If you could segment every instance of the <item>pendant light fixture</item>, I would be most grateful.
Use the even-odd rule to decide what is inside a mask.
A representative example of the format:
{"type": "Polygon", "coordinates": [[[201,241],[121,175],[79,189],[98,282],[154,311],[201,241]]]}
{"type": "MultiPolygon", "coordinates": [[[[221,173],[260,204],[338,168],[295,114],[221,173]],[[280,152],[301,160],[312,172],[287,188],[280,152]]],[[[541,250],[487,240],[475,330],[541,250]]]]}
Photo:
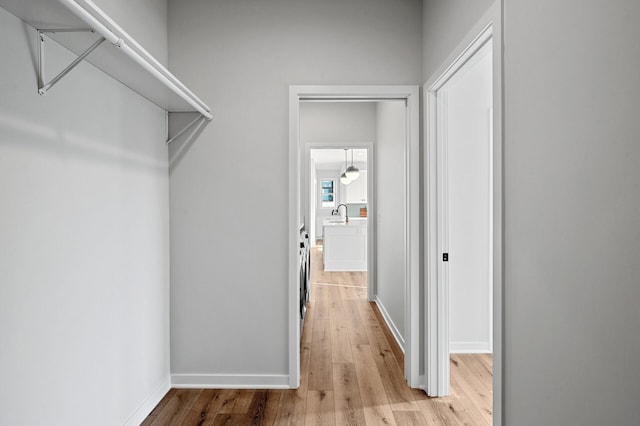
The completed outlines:
{"type": "Polygon", "coordinates": [[[350,181],[352,181],[356,180],[359,176],[359,169],[355,166],[353,164],[353,148],[352,151],[352,157],[351,166],[347,167],[346,171],[345,172],[346,176],[352,180],[350,181]]]}
{"type": "Polygon", "coordinates": [[[347,176],[346,173],[347,168],[348,170],[347,163],[347,149],[345,149],[345,172],[343,172],[340,176],[340,182],[345,185],[347,185],[351,183],[352,179],[347,176]]]}

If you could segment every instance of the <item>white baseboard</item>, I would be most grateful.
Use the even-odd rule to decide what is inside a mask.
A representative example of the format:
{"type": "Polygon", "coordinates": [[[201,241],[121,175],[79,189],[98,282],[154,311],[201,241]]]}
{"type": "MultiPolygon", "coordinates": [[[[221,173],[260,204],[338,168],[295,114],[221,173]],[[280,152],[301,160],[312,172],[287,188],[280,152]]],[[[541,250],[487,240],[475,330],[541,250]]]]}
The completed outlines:
{"type": "Polygon", "coordinates": [[[170,377],[173,388],[204,388],[227,389],[289,389],[289,375],[239,375],[217,374],[174,374],[170,377]]]}
{"type": "Polygon", "coordinates": [[[395,339],[403,353],[405,353],[405,341],[398,329],[391,318],[383,304],[377,295],[375,297],[375,302],[385,321],[395,339]]]}
{"type": "Polygon", "coordinates": [[[478,353],[485,354],[492,353],[492,349],[489,342],[450,342],[450,353],[455,354],[469,354],[478,353]]]}
{"type": "Polygon", "coordinates": [[[419,375],[417,388],[422,390],[426,392],[426,376],[424,375],[419,375]]]}
{"type": "Polygon", "coordinates": [[[140,425],[167,393],[171,387],[171,379],[168,375],[160,384],[140,405],[127,419],[123,424],[125,426],[136,426],[140,425]]]}

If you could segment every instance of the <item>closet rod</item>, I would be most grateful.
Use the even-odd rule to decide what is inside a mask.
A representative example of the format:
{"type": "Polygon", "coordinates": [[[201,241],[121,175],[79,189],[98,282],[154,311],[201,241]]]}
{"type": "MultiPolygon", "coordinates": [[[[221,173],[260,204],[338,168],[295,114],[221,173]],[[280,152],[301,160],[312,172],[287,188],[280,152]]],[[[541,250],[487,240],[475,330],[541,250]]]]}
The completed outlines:
{"type": "MultiPolygon", "coordinates": [[[[119,37],[74,0],[58,0],[84,21],[108,41],[120,49],[128,56],[160,81],[167,87],[175,93],[208,120],[213,119],[208,107],[192,93],[176,78],[163,67],[152,57],[133,39],[125,40],[119,37]],[[144,52],[148,56],[146,60],[137,52],[130,47],[127,43],[134,45],[144,52]],[[166,70],[167,76],[160,70],[162,69],[166,70]],[[148,60],[152,58],[152,63],[148,60]],[[156,66],[152,65],[154,62],[156,66]]],[[[114,22],[94,5],[94,9],[107,21],[114,22]]]]}

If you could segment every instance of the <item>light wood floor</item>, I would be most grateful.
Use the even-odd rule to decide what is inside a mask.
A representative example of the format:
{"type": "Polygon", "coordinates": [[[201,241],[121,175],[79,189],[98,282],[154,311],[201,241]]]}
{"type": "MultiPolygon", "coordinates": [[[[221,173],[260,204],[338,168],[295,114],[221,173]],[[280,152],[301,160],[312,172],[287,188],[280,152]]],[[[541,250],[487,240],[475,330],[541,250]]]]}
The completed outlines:
{"type": "Polygon", "coordinates": [[[409,389],[403,377],[403,355],[384,322],[376,306],[366,300],[366,273],[327,273],[322,270],[321,248],[312,250],[312,297],[304,325],[301,342],[301,387],[296,390],[251,390],[209,389],[197,390],[171,389],[142,425],[401,425],[490,425],[492,400],[492,359],[490,355],[452,355],[451,360],[451,396],[446,398],[428,398],[422,390],[409,389]]]}

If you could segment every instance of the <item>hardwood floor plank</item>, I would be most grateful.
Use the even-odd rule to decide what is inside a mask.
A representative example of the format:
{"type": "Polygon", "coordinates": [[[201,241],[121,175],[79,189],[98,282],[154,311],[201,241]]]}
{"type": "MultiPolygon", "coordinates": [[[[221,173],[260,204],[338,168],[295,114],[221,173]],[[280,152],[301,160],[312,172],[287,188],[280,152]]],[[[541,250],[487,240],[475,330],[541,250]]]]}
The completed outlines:
{"type": "Polygon", "coordinates": [[[364,327],[372,326],[376,326],[380,324],[370,304],[375,302],[370,302],[366,301],[366,295],[363,301],[358,305],[360,310],[361,317],[364,327]]]}
{"type": "Polygon", "coordinates": [[[392,352],[389,348],[387,341],[379,326],[374,327],[369,327],[370,333],[370,340],[374,341],[371,346],[371,350],[391,406],[393,411],[419,411],[419,407],[414,403],[415,399],[411,391],[404,378],[403,370],[399,367],[392,352]]]}
{"type": "Polygon", "coordinates": [[[307,403],[305,413],[305,426],[315,426],[334,425],[336,424],[335,417],[334,398],[333,391],[313,391],[309,390],[307,394],[307,403]]]}
{"type": "Polygon", "coordinates": [[[365,421],[363,408],[363,404],[357,379],[356,371],[354,365],[349,362],[344,364],[333,364],[334,394],[336,418],[336,424],[352,426],[361,425],[365,425],[365,421]]]}
{"type": "Polygon", "coordinates": [[[341,296],[343,301],[360,301],[360,296],[359,298],[358,292],[359,290],[352,287],[342,287],[340,288],[341,296]]]}
{"type": "MultiPolygon", "coordinates": [[[[492,394],[492,384],[493,378],[492,369],[488,367],[486,363],[482,360],[486,354],[477,355],[473,354],[455,354],[457,360],[461,363],[466,376],[474,377],[474,384],[480,389],[484,389],[487,393],[492,394]]],[[[452,361],[454,359],[452,355],[452,361]]]]}
{"type": "Polygon", "coordinates": [[[180,424],[181,421],[186,415],[191,406],[201,391],[202,390],[178,389],[164,407],[158,414],[155,419],[151,424],[153,425],[157,425],[180,424]]]}
{"type": "Polygon", "coordinates": [[[441,398],[434,398],[430,400],[433,407],[434,407],[439,418],[444,421],[444,424],[453,425],[458,425],[477,426],[470,418],[466,417],[469,413],[466,412],[466,409],[456,397],[443,397],[441,398]]]}
{"type": "Polygon", "coordinates": [[[313,304],[314,316],[314,323],[318,321],[329,320],[329,287],[325,286],[314,286],[314,300],[313,304]]]}
{"type": "Polygon", "coordinates": [[[312,337],[313,323],[316,316],[312,302],[307,305],[307,311],[303,325],[303,329],[301,331],[301,345],[306,344],[310,345],[312,337]]]}
{"type": "Polygon", "coordinates": [[[491,374],[493,371],[493,358],[492,354],[480,354],[476,356],[477,360],[478,361],[485,365],[486,370],[490,372],[491,374]]]}
{"type": "Polygon", "coordinates": [[[351,344],[347,322],[345,318],[344,311],[341,309],[330,309],[330,316],[332,360],[333,363],[353,363],[353,358],[351,350],[351,344]]]}
{"type": "Polygon", "coordinates": [[[373,352],[376,353],[381,352],[387,357],[395,362],[397,367],[402,371],[404,367],[403,364],[396,359],[396,354],[392,347],[392,346],[396,345],[395,341],[390,343],[383,330],[387,326],[384,324],[376,324],[376,325],[365,328],[369,342],[373,352]]]}
{"type": "Polygon", "coordinates": [[[317,320],[314,324],[313,336],[310,357],[308,379],[308,390],[316,390],[320,391],[333,390],[332,375],[332,353],[330,331],[330,320],[317,320]]]}
{"type": "Polygon", "coordinates": [[[308,390],[309,382],[310,363],[311,355],[312,342],[310,341],[309,343],[305,342],[301,342],[300,365],[300,385],[299,389],[302,391],[308,390]]]}
{"type": "Polygon", "coordinates": [[[328,305],[329,309],[342,309],[343,307],[341,294],[340,287],[335,287],[329,286],[327,287],[328,299],[328,305]]]}
{"type": "Polygon", "coordinates": [[[143,422],[144,426],[186,425],[284,425],[299,426],[305,424],[370,425],[380,424],[391,425],[465,425],[478,426],[491,424],[492,394],[492,355],[452,355],[451,396],[444,398],[429,398],[423,391],[408,388],[403,376],[404,356],[383,319],[376,305],[366,300],[366,273],[336,272],[321,271],[321,253],[312,260],[312,280],[321,277],[332,285],[312,285],[311,301],[302,331],[300,350],[301,354],[300,388],[296,390],[208,389],[171,389],[143,422]]]}
{"type": "Polygon", "coordinates": [[[427,424],[426,420],[420,411],[393,411],[394,417],[398,425],[407,426],[423,426],[427,424]]]}
{"type": "Polygon", "coordinates": [[[213,421],[212,426],[246,426],[245,419],[246,421],[246,416],[241,414],[218,414],[213,421]]]}
{"type": "Polygon", "coordinates": [[[353,300],[343,300],[344,311],[347,322],[350,340],[353,345],[368,345],[369,343],[363,323],[361,319],[357,302],[353,300]]]}
{"type": "Polygon", "coordinates": [[[246,425],[253,425],[258,426],[264,424],[264,420],[267,403],[268,395],[268,390],[256,390],[249,406],[244,420],[246,425]]]}
{"type": "Polygon", "coordinates": [[[466,354],[462,355],[458,354],[451,357],[451,365],[450,369],[455,371],[452,374],[452,379],[457,379],[463,389],[476,404],[483,409],[486,407],[490,416],[493,396],[492,393],[492,374],[489,373],[481,362],[475,363],[476,355],[466,354]]]}
{"type": "Polygon", "coordinates": [[[486,424],[490,424],[492,420],[492,399],[491,390],[486,388],[480,383],[476,379],[464,362],[464,357],[460,357],[456,355],[451,355],[451,384],[452,396],[456,397],[463,403],[474,420],[480,424],[480,417],[486,424]]]}
{"type": "Polygon", "coordinates": [[[224,414],[246,414],[253,398],[255,391],[246,389],[227,389],[223,390],[223,401],[219,413],[224,414]]]}
{"type": "MultiPolygon", "coordinates": [[[[425,424],[429,426],[451,425],[456,423],[452,423],[446,419],[440,418],[437,407],[433,404],[432,399],[427,396],[423,391],[419,390],[414,390],[414,395],[416,398],[416,404],[420,409],[426,422],[425,424]]],[[[455,419],[452,415],[452,419],[455,420],[455,419]]]]}
{"type": "Polygon", "coordinates": [[[276,425],[291,426],[299,426],[304,424],[307,391],[289,390],[282,394],[275,423],[276,425]]]}
{"type": "Polygon", "coordinates": [[[187,412],[185,417],[183,418],[182,423],[186,425],[201,425],[207,422],[212,422],[221,405],[221,401],[219,397],[220,390],[212,389],[203,389],[187,412]]]}
{"type": "Polygon", "coordinates": [[[371,302],[370,305],[380,324],[380,328],[385,336],[388,343],[389,347],[393,352],[395,358],[398,363],[399,367],[404,371],[404,354],[402,351],[395,338],[387,326],[385,321],[380,311],[375,303],[371,302]]]}
{"type": "Polygon", "coordinates": [[[359,360],[355,364],[356,374],[363,404],[365,419],[367,425],[381,424],[386,425],[392,425],[396,424],[390,407],[388,398],[369,345],[354,345],[353,348],[354,359],[359,360]]]}
{"type": "Polygon", "coordinates": [[[285,393],[290,391],[286,390],[268,390],[266,404],[264,413],[263,424],[266,425],[275,425],[282,398],[285,393]]]}

